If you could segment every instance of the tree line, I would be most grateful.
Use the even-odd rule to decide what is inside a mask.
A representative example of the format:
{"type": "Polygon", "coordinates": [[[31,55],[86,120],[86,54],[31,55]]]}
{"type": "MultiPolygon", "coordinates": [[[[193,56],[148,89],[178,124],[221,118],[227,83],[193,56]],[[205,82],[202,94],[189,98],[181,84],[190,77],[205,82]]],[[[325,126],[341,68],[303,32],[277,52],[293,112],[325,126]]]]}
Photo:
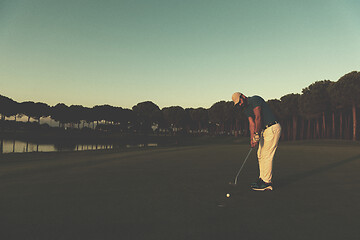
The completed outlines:
{"type": "MultiPolygon", "coordinates": [[[[49,117],[59,123],[59,127],[85,128],[102,131],[129,133],[188,134],[236,135],[248,135],[248,122],[245,116],[234,107],[232,101],[221,101],[214,104],[209,108],[183,108],[179,106],[161,108],[151,101],[141,102],[129,109],[107,105],[98,105],[90,108],[79,105],[68,106],[62,103],[52,106],[39,102],[17,102],[8,97],[0,95],[0,111],[2,123],[6,118],[13,117],[15,122],[18,116],[27,116],[29,121],[34,118],[39,124],[42,118],[49,117]]],[[[282,125],[282,139],[287,140],[317,139],[324,138],[350,139],[355,140],[359,139],[357,120],[357,111],[360,105],[360,72],[354,71],[344,75],[335,82],[328,80],[318,81],[303,89],[301,94],[288,94],[278,99],[272,99],[267,101],[282,125]]]]}

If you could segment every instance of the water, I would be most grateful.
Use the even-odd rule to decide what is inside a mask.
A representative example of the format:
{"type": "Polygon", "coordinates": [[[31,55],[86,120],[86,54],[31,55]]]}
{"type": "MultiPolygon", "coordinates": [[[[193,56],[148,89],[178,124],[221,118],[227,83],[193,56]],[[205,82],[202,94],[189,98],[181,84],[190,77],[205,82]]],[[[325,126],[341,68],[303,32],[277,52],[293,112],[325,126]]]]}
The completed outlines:
{"type": "Polygon", "coordinates": [[[98,150],[107,150],[125,148],[132,148],[153,147],[157,147],[158,145],[157,143],[153,143],[133,145],[125,145],[121,146],[117,144],[40,144],[34,143],[15,140],[1,140],[0,145],[0,153],[15,153],[38,152],[52,152],[75,151],[98,150]]]}

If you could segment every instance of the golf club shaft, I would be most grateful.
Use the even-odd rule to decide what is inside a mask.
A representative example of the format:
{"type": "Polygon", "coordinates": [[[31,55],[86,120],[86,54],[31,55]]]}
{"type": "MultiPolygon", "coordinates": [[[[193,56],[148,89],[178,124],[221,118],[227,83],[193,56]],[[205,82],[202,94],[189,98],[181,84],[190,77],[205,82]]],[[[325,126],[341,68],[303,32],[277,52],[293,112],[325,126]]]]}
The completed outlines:
{"type": "Polygon", "coordinates": [[[244,161],[237,174],[234,181],[235,186],[237,184],[237,180],[239,175],[245,164],[249,156],[253,149],[254,148],[250,148],[250,149],[244,161]]]}

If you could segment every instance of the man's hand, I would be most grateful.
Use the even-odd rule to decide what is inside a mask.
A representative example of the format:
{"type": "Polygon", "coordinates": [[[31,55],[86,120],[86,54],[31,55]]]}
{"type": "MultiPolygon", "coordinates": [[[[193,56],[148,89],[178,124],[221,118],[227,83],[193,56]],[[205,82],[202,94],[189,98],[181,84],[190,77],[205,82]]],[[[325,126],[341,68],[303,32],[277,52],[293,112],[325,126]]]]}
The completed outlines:
{"type": "Polygon", "coordinates": [[[258,144],[259,143],[252,140],[254,139],[251,139],[251,143],[250,144],[252,148],[256,147],[258,144]]]}
{"type": "Polygon", "coordinates": [[[258,144],[260,140],[260,136],[259,133],[254,133],[251,138],[251,147],[256,147],[258,144]]]}
{"type": "Polygon", "coordinates": [[[253,137],[253,141],[255,142],[259,142],[260,140],[260,134],[258,133],[254,133],[253,137]]]}

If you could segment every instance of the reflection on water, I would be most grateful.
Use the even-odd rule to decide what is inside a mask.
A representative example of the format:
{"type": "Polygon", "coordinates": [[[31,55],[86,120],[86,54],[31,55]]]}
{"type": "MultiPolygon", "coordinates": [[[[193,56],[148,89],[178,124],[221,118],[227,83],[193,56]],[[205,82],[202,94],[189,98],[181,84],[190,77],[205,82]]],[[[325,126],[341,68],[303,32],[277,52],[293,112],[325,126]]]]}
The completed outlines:
{"type": "Polygon", "coordinates": [[[47,152],[56,151],[54,145],[50,144],[36,144],[27,142],[12,140],[3,140],[2,143],[2,153],[10,153],[17,152],[15,153],[24,152],[47,152]]]}
{"type": "Polygon", "coordinates": [[[106,150],[126,148],[157,147],[158,145],[157,143],[153,143],[133,145],[106,144],[65,144],[67,143],[61,144],[38,144],[34,143],[15,140],[1,140],[0,145],[0,153],[14,153],[37,152],[44,152],[75,151],[98,150],[106,150]]]}

